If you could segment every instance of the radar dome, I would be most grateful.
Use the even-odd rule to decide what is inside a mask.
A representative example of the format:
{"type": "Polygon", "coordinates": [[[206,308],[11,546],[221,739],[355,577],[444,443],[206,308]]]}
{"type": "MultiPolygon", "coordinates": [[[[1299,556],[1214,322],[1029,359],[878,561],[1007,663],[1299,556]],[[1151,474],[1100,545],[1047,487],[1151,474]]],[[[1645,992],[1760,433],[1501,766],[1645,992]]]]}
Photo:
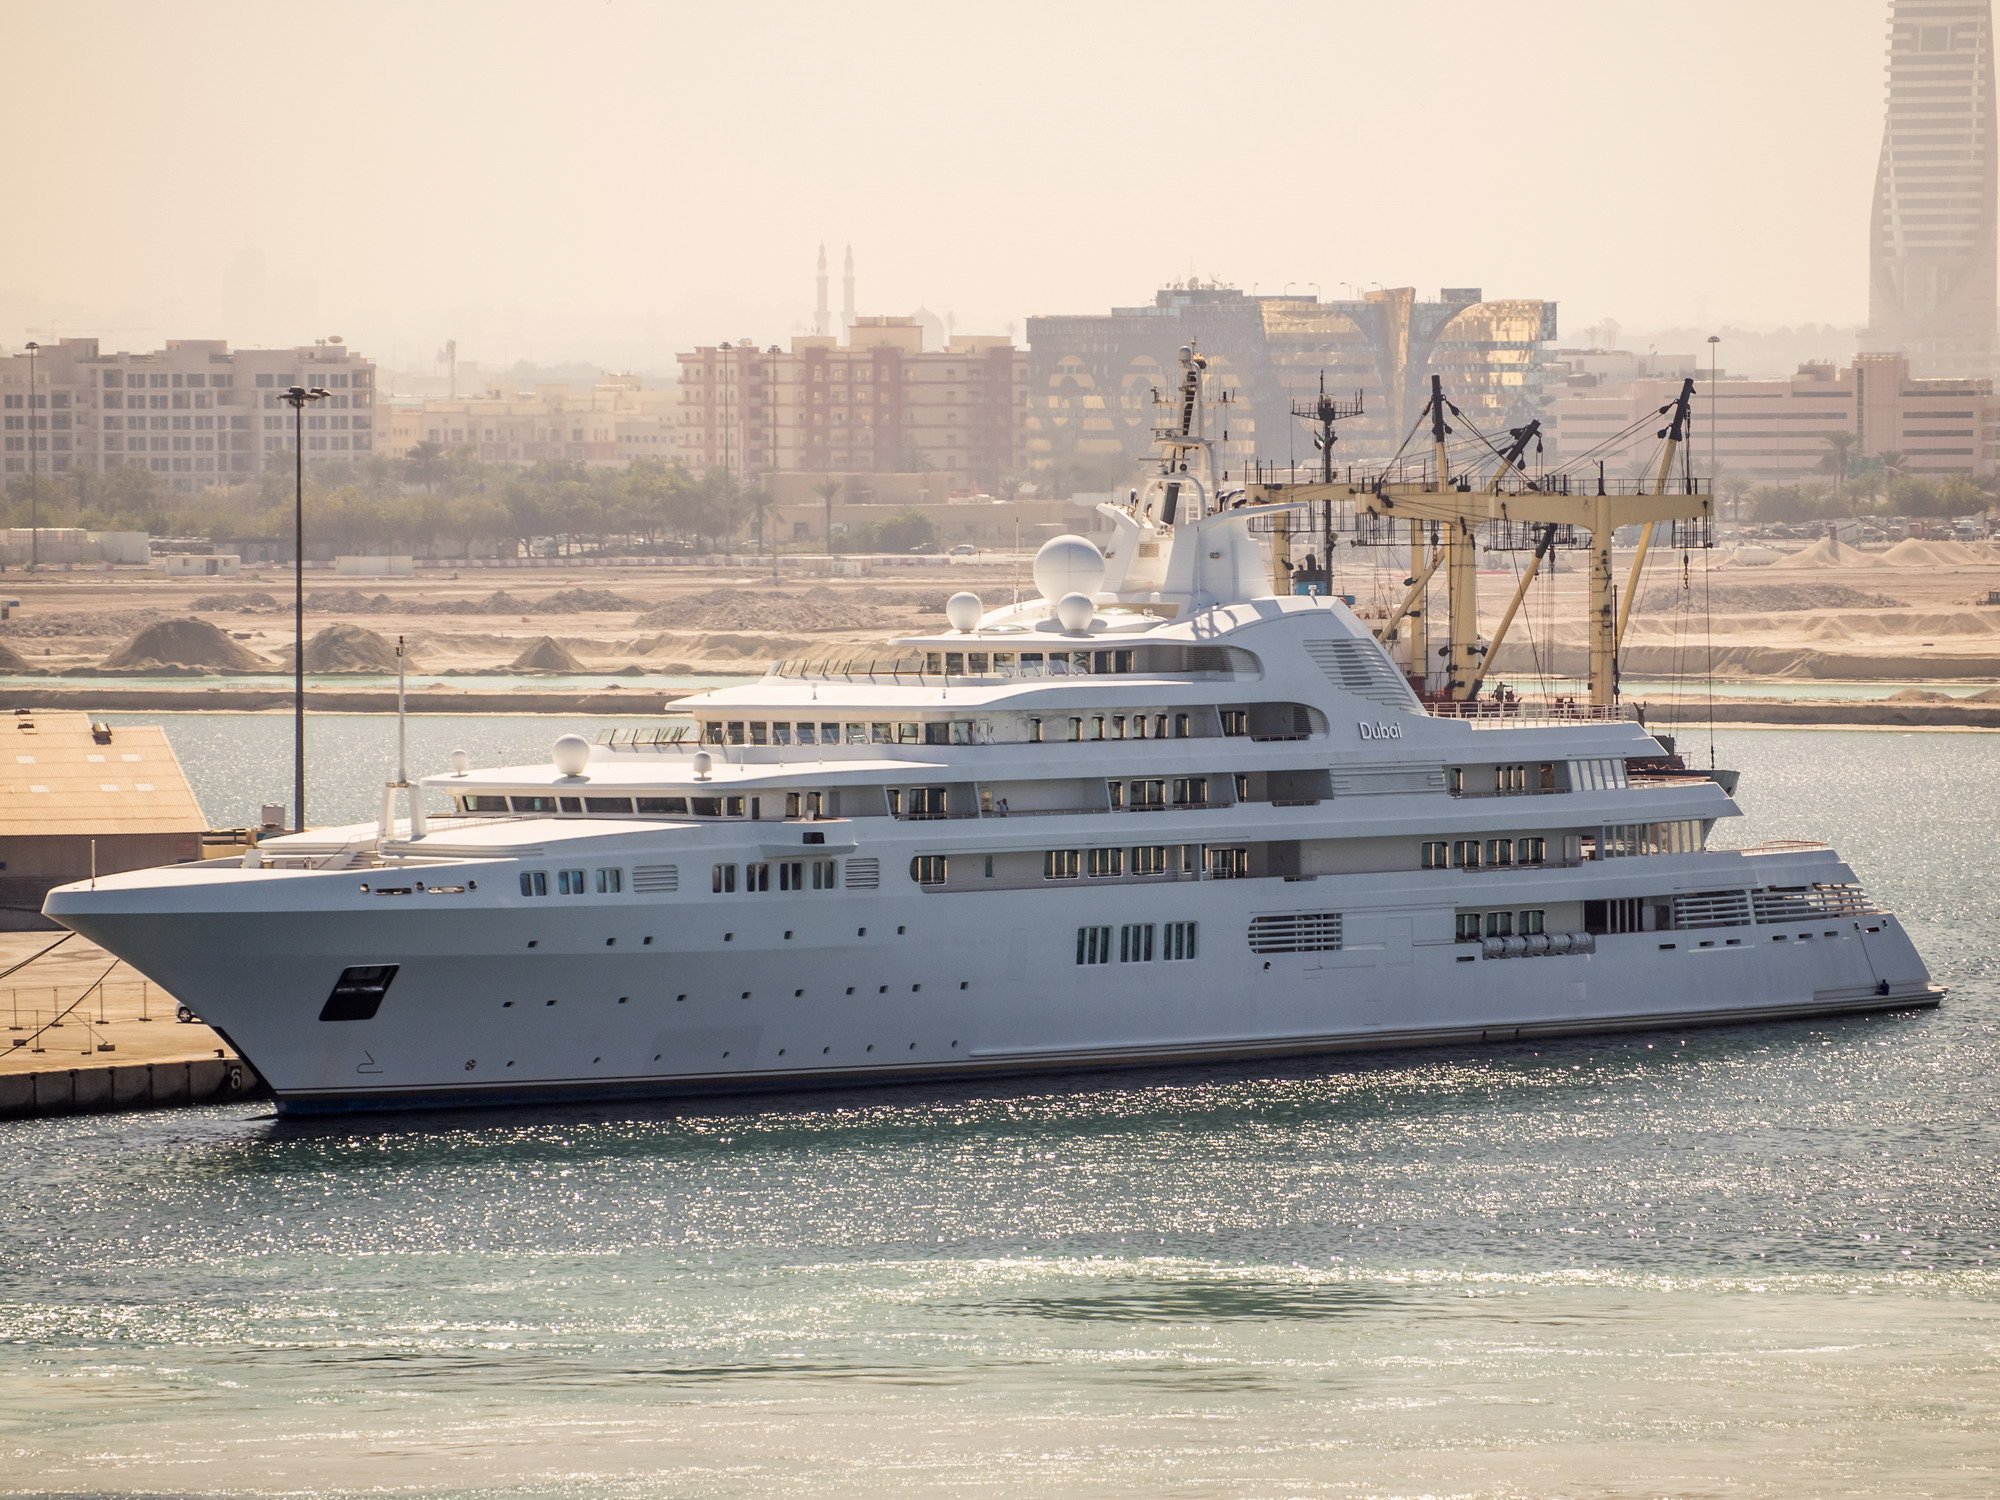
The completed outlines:
{"type": "Polygon", "coordinates": [[[948,621],[952,628],[960,632],[967,632],[973,629],[983,611],[982,602],[978,595],[967,591],[953,593],[946,602],[945,609],[948,621]]]}
{"type": "Polygon", "coordinates": [[[1094,601],[1087,595],[1077,591],[1062,596],[1055,605],[1056,618],[1067,633],[1082,633],[1087,629],[1095,613],[1094,601]]]}
{"type": "Polygon", "coordinates": [[[697,750],[692,757],[692,768],[695,779],[699,781],[707,781],[711,776],[713,760],[712,755],[707,750],[697,750]]]}
{"type": "Polygon", "coordinates": [[[589,761],[591,748],[589,742],[580,735],[566,734],[556,740],[553,747],[552,760],[556,769],[562,776],[572,778],[581,776],[589,761]]]}
{"type": "Polygon", "coordinates": [[[1105,578],[1105,558],[1097,547],[1086,538],[1072,534],[1063,534],[1050,539],[1037,551],[1033,569],[1034,581],[1042,597],[1053,602],[1073,592],[1095,597],[1105,578]]]}
{"type": "Polygon", "coordinates": [[[448,764],[453,776],[464,776],[468,772],[471,762],[470,753],[460,747],[451,751],[448,757],[448,764]]]}

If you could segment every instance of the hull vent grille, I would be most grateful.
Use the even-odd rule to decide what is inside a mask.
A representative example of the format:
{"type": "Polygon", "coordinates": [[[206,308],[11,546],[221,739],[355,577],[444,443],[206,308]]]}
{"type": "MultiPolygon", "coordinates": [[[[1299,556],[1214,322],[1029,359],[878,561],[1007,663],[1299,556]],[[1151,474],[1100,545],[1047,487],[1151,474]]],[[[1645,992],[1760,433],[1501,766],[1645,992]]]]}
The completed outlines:
{"type": "Polygon", "coordinates": [[[673,893],[678,891],[678,873],[676,865],[639,865],[632,869],[633,890],[637,893],[673,893]]]}
{"type": "Polygon", "coordinates": [[[1255,954],[1273,954],[1337,951],[1342,948],[1342,916],[1333,912],[1304,912],[1256,916],[1251,919],[1248,935],[1249,946],[1255,954]]]}
{"type": "Polygon", "coordinates": [[[1331,788],[1335,795],[1346,796],[1428,792],[1441,792],[1446,788],[1442,766],[1425,768],[1384,768],[1337,770],[1330,774],[1331,788]]]}
{"type": "Polygon", "coordinates": [[[844,874],[845,886],[850,889],[875,889],[879,887],[879,860],[871,857],[857,857],[846,860],[844,874]]]}
{"type": "Polygon", "coordinates": [[[1750,907],[1747,892],[1736,890],[1692,893],[1677,895],[1673,898],[1672,923],[1676,930],[1687,930],[1721,927],[1746,926],[1750,924],[1750,907]]]}
{"type": "Polygon", "coordinates": [[[1334,687],[1390,708],[1418,710],[1421,706],[1402,674],[1375,643],[1353,640],[1313,640],[1304,643],[1305,652],[1334,687]]]}

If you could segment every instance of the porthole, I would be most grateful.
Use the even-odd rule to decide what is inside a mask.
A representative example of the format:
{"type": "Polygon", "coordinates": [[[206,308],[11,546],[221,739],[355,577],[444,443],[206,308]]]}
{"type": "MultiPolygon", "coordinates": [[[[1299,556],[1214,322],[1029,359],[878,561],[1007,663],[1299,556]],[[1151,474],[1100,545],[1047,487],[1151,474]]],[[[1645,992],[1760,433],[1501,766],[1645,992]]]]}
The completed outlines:
{"type": "Polygon", "coordinates": [[[784,931],[783,936],[784,940],[791,940],[793,936],[793,931],[788,929],[784,931]]]}
{"type": "Polygon", "coordinates": [[[532,949],[538,947],[538,940],[528,940],[526,947],[532,949]]]}
{"type": "Polygon", "coordinates": [[[626,1005],[629,1001],[629,996],[619,996],[617,1002],[620,1005],[626,1005]]]}
{"type": "Polygon", "coordinates": [[[726,932],[723,936],[723,941],[728,942],[733,941],[733,932],[726,932]]]}
{"type": "Polygon", "coordinates": [[[510,1000],[503,1002],[503,1008],[512,1008],[514,1002],[510,1000]]]}
{"type": "Polygon", "coordinates": [[[962,992],[969,988],[969,982],[965,981],[961,981],[959,984],[959,988],[962,992]]]}
{"type": "Polygon", "coordinates": [[[921,991],[921,983],[916,983],[911,986],[912,993],[917,993],[921,991]]]}
{"type": "Polygon", "coordinates": [[[899,925],[896,930],[898,935],[905,935],[906,931],[906,926],[899,925]]]}
{"type": "Polygon", "coordinates": [[[605,940],[605,946],[614,946],[616,942],[616,937],[610,937],[605,940]]]}
{"type": "Polygon", "coordinates": [[[642,945],[651,945],[654,940],[651,935],[643,936],[642,945]]]}
{"type": "Polygon", "coordinates": [[[873,1044],[868,1044],[865,1049],[866,1052],[872,1053],[874,1049],[873,1044]]]}
{"type": "Polygon", "coordinates": [[[886,984],[878,986],[878,993],[886,994],[888,986],[886,984]]]}
{"type": "Polygon", "coordinates": [[[848,986],[845,990],[845,995],[852,996],[855,992],[855,986],[848,986]]]}
{"type": "Polygon", "coordinates": [[[794,994],[795,999],[803,996],[804,991],[801,987],[800,989],[795,989],[794,994]]]}
{"type": "Polygon", "coordinates": [[[741,992],[740,999],[747,1000],[751,998],[751,991],[741,992]]]}
{"type": "Polygon", "coordinates": [[[683,1003],[688,998],[687,994],[683,993],[676,996],[676,1003],[683,1003]]]}
{"type": "Polygon", "coordinates": [[[857,937],[866,937],[867,928],[864,926],[857,929],[857,937]]]}
{"type": "Polygon", "coordinates": [[[557,1001],[554,999],[545,1000],[545,1006],[552,1007],[556,1005],[557,1001]]]}

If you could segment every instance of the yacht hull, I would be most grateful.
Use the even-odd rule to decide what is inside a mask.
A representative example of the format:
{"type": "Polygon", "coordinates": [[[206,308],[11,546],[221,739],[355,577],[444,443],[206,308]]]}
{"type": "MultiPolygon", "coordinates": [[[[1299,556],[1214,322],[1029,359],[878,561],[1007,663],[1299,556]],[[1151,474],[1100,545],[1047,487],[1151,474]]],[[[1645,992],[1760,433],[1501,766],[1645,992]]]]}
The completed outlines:
{"type": "MultiPolygon", "coordinates": [[[[856,1086],[1022,1073],[1178,1065],[1842,1014],[1937,1004],[1941,996],[1895,917],[1882,912],[1728,928],[1596,936],[1588,953],[1507,957],[1449,938],[1453,894],[1423,900],[1394,880],[1226,881],[951,897],[914,895],[769,896],[711,907],[642,902],[523,910],[426,896],[380,898],[346,909],[310,900],[243,911],[214,900],[150,899],[144,889],[53,892],[49,913],[131,963],[224,1033],[269,1083],[284,1114],[856,1086]],[[1078,921],[1121,933],[1125,924],[1197,923],[1194,958],[1079,963],[1078,921]],[[1255,952],[1244,936],[1253,916],[1328,907],[1343,912],[1342,946],[1324,952],[1255,952]],[[374,1015],[322,1019],[334,983],[353,965],[397,966],[374,1015]]],[[[329,877],[304,877],[293,890],[320,888],[329,877]]]]}

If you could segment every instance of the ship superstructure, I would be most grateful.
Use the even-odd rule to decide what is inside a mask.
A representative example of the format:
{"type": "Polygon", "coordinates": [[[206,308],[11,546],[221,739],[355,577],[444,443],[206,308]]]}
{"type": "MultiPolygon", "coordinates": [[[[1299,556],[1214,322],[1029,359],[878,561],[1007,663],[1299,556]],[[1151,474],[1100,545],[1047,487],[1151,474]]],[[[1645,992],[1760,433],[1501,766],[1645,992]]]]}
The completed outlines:
{"type": "MultiPolygon", "coordinates": [[[[174,867],[58,889],[45,909],[167,987],[245,1053],[291,1111],[790,1087],[1295,1054],[1931,1005],[1940,997],[1906,934],[1829,847],[1710,848],[1716,824],[1739,813],[1722,777],[1686,769],[1618,700],[1485,711],[1449,677],[1478,669],[1479,641],[1447,661],[1442,695],[1334,594],[1274,589],[1287,561],[1272,521],[1328,529],[1330,472],[1308,493],[1232,488],[1215,463],[1199,355],[1187,350],[1154,472],[1108,513],[1109,541],[1056,537],[1035,558],[1035,597],[995,608],[958,593],[939,629],[866,652],[796,658],[751,683],[684,698],[655,730],[557,740],[547,765],[484,769],[465,756],[420,786],[452,811],[269,839],[241,865],[174,867]]],[[[1348,479],[1347,510],[1456,506],[1472,491],[1440,470],[1410,493],[1348,479]]]]}

